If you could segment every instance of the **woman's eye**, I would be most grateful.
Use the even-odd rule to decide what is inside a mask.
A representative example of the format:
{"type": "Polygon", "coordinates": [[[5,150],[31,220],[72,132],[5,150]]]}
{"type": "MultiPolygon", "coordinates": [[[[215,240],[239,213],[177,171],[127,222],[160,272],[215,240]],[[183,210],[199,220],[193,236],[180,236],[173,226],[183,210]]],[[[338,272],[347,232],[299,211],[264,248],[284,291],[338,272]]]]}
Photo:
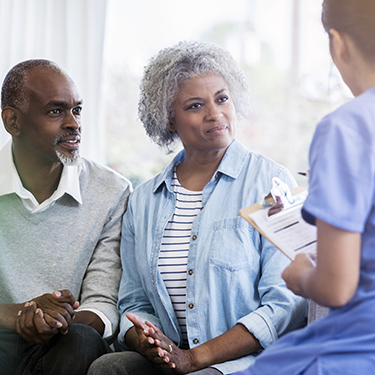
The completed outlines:
{"type": "Polygon", "coordinates": [[[220,103],[221,102],[225,102],[229,100],[229,97],[227,96],[223,96],[219,98],[220,103]]]}
{"type": "Polygon", "coordinates": [[[189,109],[197,109],[201,107],[201,104],[199,103],[195,103],[191,104],[188,108],[189,109]]]}

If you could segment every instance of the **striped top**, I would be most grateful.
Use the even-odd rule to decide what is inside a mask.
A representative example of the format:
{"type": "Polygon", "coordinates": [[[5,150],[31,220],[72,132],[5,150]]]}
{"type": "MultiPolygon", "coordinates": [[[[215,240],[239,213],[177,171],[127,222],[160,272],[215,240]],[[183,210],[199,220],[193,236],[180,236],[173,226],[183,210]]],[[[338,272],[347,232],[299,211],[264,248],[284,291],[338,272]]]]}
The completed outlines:
{"type": "Polygon", "coordinates": [[[183,339],[183,348],[189,348],[188,343],[186,321],[186,291],[188,255],[192,225],[195,218],[202,208],[202,191],[191,191],[182,187],[178,181],[175,168],[173,174],[172,183],[172,187],[176,196],[176,205],[174,213],[164,230],[158,262],[158,267],[171,299],[174,309],[181,331],[183,339]]]}

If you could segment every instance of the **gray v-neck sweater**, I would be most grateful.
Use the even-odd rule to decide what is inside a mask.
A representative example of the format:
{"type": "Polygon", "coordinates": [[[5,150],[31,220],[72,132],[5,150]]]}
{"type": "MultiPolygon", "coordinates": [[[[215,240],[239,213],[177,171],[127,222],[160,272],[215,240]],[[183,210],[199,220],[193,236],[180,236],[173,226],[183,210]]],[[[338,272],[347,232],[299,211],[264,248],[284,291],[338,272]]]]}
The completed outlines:
{"type": "Polygon", "coordinates": [[[121,275],[121,267],[119,250],[122,215],[125,211],[131,188],[130,182],[113,171],[82,158],[83,168],[79,178],[83,204],[81,205],[69,195],[65,194],[50,207],[44,211],[32,214],[23,205],[19,197],[15,194],[0,196],[0,303],[22,303],[42,294],[68,288],[80,303],[80,309],[91,308],[101,311],[111,320],[113,333],[118,325],[118,315],[116,307],[118,288],[121,275]]]}

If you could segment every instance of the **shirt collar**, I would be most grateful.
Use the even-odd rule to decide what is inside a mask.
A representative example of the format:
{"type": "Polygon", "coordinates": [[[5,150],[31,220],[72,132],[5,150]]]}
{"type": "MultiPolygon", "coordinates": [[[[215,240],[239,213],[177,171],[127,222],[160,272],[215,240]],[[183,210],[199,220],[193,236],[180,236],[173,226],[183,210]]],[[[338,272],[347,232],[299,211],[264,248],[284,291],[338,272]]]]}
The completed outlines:
{"type": "Polygon", "coordinates": [[[12,155],[12,141],[10,140],[0,152],[0,196],[15,193],[23,200],[29,200],[32,205],[36,207],[38,211],[43,208],[54,202],[66,193],[72,196],[78,203],[82,204],[82,199],[80,189],[79,176],[83,168],[82,162],[76,166],[64,166],[60,179],[58,187],[51,197],[39,205],[32,193],[23,187],[22,183],[15,166],[12,155]]]}
{"type": "MultiPolygon", "coordinates": [[[[218,173],[224,174],[234,179],[236,179],[239,175],[248,156],[248,150],[237,140],[235,138],[229,146],[218,167],[217,172],[218,173]]],[[[181,150],[168,165],[162,173],[160,173],[156,180],[155,186],[153,192],[155,193],[160,186],[165,183],[169,190],[172,191],[171,186],[171,178],[174,166],[180,163],[184,160],[185,156],[185,151],[181,150]]]]}

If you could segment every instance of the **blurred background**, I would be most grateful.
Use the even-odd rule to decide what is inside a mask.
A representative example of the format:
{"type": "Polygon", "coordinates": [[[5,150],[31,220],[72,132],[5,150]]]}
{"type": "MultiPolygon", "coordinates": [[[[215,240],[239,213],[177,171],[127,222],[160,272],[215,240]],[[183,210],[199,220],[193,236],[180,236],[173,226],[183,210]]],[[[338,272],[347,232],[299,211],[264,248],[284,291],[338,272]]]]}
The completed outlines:
{"type": "MultiPolygon", "coordinates": [[[[308,149],[317,122],[325,115],[352,97],[330,60],[327,36],[320,22],[321,0],[192,0],[188,1],[174,0],[0,0],[0,48],[2,55],[0,62],[1,81],[9,69],[18,62],[30,58],[46,58],[56,61],[73,77],[84,100],[82,155],[113,168],[130,179],[134,186],[160,172],[182,146],[177,144],[173,153],[168,155],[148,139],[137,116],[139,85],[143,70],[149,59],[161,49],[177,43],[181,40],[198,40],[216,43],[230,52],[248,77],[252,93],[250,116],[239,124],[237,138],[251,150],[261,153],[288,167],[300,185],[307,187],[307,180],[296,172],[308,170],[308,149]]],[[[0,148],[9,138],[2,128],[0,134],[0,148]]]]}

